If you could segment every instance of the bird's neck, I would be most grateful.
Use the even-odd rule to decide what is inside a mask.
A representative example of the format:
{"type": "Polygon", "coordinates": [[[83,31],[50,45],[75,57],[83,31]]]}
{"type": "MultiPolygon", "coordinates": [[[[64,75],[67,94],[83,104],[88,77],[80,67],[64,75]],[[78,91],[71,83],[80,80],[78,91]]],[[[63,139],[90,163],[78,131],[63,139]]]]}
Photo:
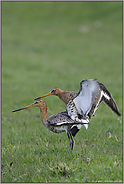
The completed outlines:
{"type": "Polygon", "coordinates": [[[40,107],[41,118],[42,122],[44,125],[45,126],[47,126],[47,119],[49,118],[47,110],[47,107],[46,107],[43,109],[40,107]]]}
{"type": "Polygon", "coordinates": [[[69,101],[74,99],[76,97],[76,93],[74,92],[63,92],[57,96],[66,104],[68,104],[69,101]]]}
{"type": "Polygon", "coordinates": [[[63,92],[65,91],[61,92],[58,96],[65,104],[67,104],[69,99],[68,98],[68,93],[70,92],[63,92]]]}

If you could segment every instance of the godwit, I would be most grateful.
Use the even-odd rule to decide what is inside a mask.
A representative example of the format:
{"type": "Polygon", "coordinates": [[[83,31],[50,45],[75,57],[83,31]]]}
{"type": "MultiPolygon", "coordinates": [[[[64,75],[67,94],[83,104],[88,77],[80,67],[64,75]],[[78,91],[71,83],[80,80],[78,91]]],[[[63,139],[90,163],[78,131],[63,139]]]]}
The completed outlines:
{"type": "Polygon", "coordinates": [[[70,149],[70,147],[72,151],[73,149],[74,142],[73,138],[76,134],[78,131],[77,132],[77,127],[79,127],[84,123],[80,123],[73,120],[69,117],[66,111],[60,112],[60,113],[49,116],[48,117],[47,108],[46,102],[42,99],[40,99],[36,101],[32,104],[22,108],[15,110],[11,111],[14,112],[15,112],[31,107],[36,106],[40,108],[41,118],[43,125],[53,132],[56,133],[60,133],[65,131],[67,133],[70,143],[68,151],[69,154],[70,149]]]}
{"type": "MultiPolygon", "coordinates": [[[[62,90],[59,88],[55,88],[50,92],[47,94],[37,98],[34,100],[38,99],[51,95],[55,95],[59,97],[66,105],[68,114],[71,118],[73,120],[75,120],[79,122],[89,122],[88,118],[89,120],[93,116],[99,105],[102,101],[106,104],[107,104],[109,108],[113,110],[116,114],[120,116],[121,115],[115,102],[112,96],[107,89],[103,84],[99,82],[94,79],[86,79],[88,80],[83,80],[80,84],[80,90],[78,93],[74,92],[66,92],[62,90]]],[[[84,124],[85,127],[88,128],[88,124],[84,124]]]]}

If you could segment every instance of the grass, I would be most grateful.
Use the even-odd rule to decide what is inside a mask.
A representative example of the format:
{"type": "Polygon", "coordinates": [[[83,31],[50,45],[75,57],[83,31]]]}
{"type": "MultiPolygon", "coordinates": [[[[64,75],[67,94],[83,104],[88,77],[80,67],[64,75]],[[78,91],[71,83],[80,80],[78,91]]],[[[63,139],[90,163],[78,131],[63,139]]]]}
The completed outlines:
{"type": "MultiPolygon", "coordinates": [[[[32,103],[33,99],[48,92],[55,87],[59,87],[66,91],[79,91],[79,84],[83,79],[92,78],[96,78],[105,85],[112,94],[122,114],[122,2],[1,2],[2,16],[2,98],[2,102],[1,147],[1,183],[16,183],[61,182],[95,182],[123,182],[122,169],[123,160],[122,149],[122,116],[118,118],[106,105],[102,103],[96,112],[97,116],[92,119],[87,131],[83,126],[74,139],[75,143],[73,153],[67,154],[69,143],[66,133],[59,134],[55,134],[46,129],[42,124],[40,118],[40,113],[38,108],[32,108],[12,114],[12,110],[25,106],[32,103]]],[[[65,110],[65,104],[54,96],[44,98],[47,103],[49,115],[65,110]]]]}

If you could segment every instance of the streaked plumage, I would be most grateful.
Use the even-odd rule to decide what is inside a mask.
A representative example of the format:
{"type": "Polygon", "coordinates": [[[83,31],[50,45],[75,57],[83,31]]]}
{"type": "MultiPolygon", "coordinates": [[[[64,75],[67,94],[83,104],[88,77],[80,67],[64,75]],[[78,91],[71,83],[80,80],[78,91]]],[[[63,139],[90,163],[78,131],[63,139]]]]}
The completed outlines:
{"type": "MultiPolygon", "coordinates": [[[[71,118],[71,119],[75,120],[79,122],[89,122],[89,119],[93,116],[99,105],[102,101],[106,104],[107,104],[109,108],[113,110],[116,114],[120,116],[121,115],[115,102],[112,96],[105,86],[101,83],[94,79],[86,79],[88,80],[83,80],[80,84],[80,90],[78,93],[74,92],[66,92],[62,90],[59,88],[55,88],[50,92],[47,94],[35,99],[35,100],[38,99],[45,97],[45,96],[54,95],[58,96],[66,105],[68,114],[71,118]]],[[[85,127],[88,128],[88,124],[84,124],[85,127]]]]}
{"type": "Polygon", "coordinates": [[[60,133],[65,131],[67,133],[70,143],[69,149],[68,152],[68,154],[70,149],[73,150],[74,141],[73,138],[76,134],[80,128],[82,124],[83,123],[81,123],[74,121],[69,117],[67,112],[66,111],[58,113],[59,114],[53,114],[55,115],[48,116],[47,110],[47,106],[45,101],[42,99],[40,99],[36,101],[32,104],[22,108],[15,110],[11,111],[14,112],[16,112],[30,107],[37,106],[40,108],[41,118],[43,125],[53,132],[56,133],[60,133]]]}

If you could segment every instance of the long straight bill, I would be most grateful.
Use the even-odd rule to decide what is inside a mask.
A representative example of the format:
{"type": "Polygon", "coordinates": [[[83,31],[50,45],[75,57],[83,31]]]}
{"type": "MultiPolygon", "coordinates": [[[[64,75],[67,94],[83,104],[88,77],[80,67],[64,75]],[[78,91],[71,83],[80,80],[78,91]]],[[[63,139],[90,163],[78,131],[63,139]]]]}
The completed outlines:
{"type": "Polygon", "coordinates": [[[51,95],[51,92],[49,92],[49,93],[42,96],[35,99],[33,100],[37,100],[44,97],[51,95]]]}
{"type": "Polygon", "coordinates": [[[32,105],[29,105],[25,107],[15,110],[11,111],[14,112],[19,111],[27,108],[35,106],[33,105],[35,104],[30,104],[32,105]]]}

